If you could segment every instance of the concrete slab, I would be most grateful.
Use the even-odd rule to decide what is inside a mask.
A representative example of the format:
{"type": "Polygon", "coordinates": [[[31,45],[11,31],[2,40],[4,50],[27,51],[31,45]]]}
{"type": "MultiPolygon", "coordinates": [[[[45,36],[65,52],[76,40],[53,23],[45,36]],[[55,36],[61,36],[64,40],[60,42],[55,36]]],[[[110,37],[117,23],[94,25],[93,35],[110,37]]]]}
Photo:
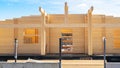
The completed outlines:
{"type": "MultiPolygon", "coordinates": [[[[62,60],[62,68],[104,68],[104,61],[102,60],[62,60]]],[[[57,63],[60,61],[58,60],[30,60],[29,62],[34,62],[41,63],[45,64],[43,63],[57,63]]],[[[16,62],[20,63],[24,63],[28,62],[28,61],[29,60],[19,60],[16,62]]],[[[15,61],[13,60],[8,60],[8,63],[12,63],[15,61]]]]}

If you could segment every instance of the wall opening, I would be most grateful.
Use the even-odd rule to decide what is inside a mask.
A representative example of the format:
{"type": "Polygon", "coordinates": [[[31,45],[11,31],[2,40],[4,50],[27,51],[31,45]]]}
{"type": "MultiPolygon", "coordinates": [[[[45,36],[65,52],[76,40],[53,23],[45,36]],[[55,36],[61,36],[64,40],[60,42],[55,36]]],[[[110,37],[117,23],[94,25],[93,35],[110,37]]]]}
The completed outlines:
{"type": "Polygon", "coordinates": [[[61,31],[62,43],[62,51],[63,53],[67,53],[72,52],[73,40],[72,41],[73,37],[72,30],[70,29],[62,29],[61,31]]]}
{"type": "Polygon", "coordinates": [[[38,43],[38,29],[34,29],[30,28],[32,29],[24,29],[24,43],[27,44],[33,44],[38,43]]]}

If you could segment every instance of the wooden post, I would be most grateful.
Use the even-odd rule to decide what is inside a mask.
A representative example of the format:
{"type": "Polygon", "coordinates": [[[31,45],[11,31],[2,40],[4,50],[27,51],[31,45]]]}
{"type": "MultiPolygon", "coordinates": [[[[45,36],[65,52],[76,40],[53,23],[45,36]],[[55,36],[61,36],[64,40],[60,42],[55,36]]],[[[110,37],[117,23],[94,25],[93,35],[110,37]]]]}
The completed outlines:
{"type": "MultiPolygon", "coordinates": [[[[85,44],[84,49],[85,54],[89,53],[88,52],[88,44],[87,39],[88,31],[87,33],[88,28],[84,27],[84,34],[85,32],[84,39],[85,37],[84,44],[85,44]]],[[[85,17],[85,23],[83,24],[87,24],[87,14],[85,17]]]]}
{"type": "Polygon", "coordinates": [[[92,38],[92,24],[91,20],[92,22],[91,18],[92,20],[92,15],[93,7],[91,7],[88,11],[87,17],[88,19],[88,55],[92,55],[93,53],[92,38]]]}
{"type": "Polygon", "coordinates": [[[46,21],[45,16],[46,14],[44,10],[40,7],[39,10],[41,13],[41,46],[40,44],[41,48],[41,55],[45,55],[46,53],[46,31],[45,27],[46,21]]]}
{"type": "Polygon", "coordinates": [[[64,21],[65,24],[68,23],[68,6],[66,1],[65,4],[64,10],[65,18],[65,23],[64,21]]]}

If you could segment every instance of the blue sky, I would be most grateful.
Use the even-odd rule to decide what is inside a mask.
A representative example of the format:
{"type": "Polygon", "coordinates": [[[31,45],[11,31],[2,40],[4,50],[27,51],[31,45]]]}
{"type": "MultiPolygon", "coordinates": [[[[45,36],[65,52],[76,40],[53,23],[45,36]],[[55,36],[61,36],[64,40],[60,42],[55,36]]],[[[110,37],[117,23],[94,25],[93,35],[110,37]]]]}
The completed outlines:
{"type": "Polygon", "coordinates": [[[64,2],[68,2],[69,9],[69,13],[74,14],[78,14],[87,13],[88,9],[92,6],[94,6],[94,9],[93,14],[103,14],[108,15],[119,16],[120,18],[120,0],[0,0],[0,20],[9,19],[22,17],[21,16],[38,15],[40,15],[40,13],[38,9],[40,6],[49,14],[63,14],[64,12],[64,2]]]}

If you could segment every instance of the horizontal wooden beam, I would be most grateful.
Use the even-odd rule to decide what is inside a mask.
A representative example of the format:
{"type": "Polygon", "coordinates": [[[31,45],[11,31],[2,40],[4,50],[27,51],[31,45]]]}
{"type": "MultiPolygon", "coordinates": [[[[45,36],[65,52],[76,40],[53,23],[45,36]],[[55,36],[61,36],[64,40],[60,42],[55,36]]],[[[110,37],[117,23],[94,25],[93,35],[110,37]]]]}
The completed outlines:
{"type": "Polygon", "coordinates": [[[0,28],[37,28],[42,26],[39,24],[0,24],[0,28]]]}
{"type": "Polygon", "coordinates": [[[87,27],[87,24],[45,24],[46,27],[56,28],[60,28],[69,27],[87,27]]]}
{"type": "MultiPolygon", "coordinates": [[[[39,24],[0,24],[0,28],[37,28],[42,26],[39,24]]],[[[69,27],[67,28],[72,27],[88,27],[88,25],[86,24],[45,24],[44,26],[48,28],[60,28],[69,27]]],[[[109,24],[111,23],[107,24],[93,24],[92,27],[96,28],[100,28],[104,27],[109,28],[120,28],[120,23],[116,24],[117,23],[113,24],[109,24]]]]}
{"type": "Polygon", "coordinates": [[[108,23],[110,24],[106,23],[108,24],[93,24],[93,27],[98,28],[102,27],[100,28],[105,27],[108,28],[106,27],[111,28],[120,28],[120,23],[116,23],[112,24],[108,23]]]}
{"type": "MultiPolygon", "coordinates": [[[[0,24],[0,28],[37,28],[42,26],[39,24],[0,24]]],[[[58,28],[65,27],[87,27],[87,24],[45,24],[45,27],[54,27],[58,28]]]]}

